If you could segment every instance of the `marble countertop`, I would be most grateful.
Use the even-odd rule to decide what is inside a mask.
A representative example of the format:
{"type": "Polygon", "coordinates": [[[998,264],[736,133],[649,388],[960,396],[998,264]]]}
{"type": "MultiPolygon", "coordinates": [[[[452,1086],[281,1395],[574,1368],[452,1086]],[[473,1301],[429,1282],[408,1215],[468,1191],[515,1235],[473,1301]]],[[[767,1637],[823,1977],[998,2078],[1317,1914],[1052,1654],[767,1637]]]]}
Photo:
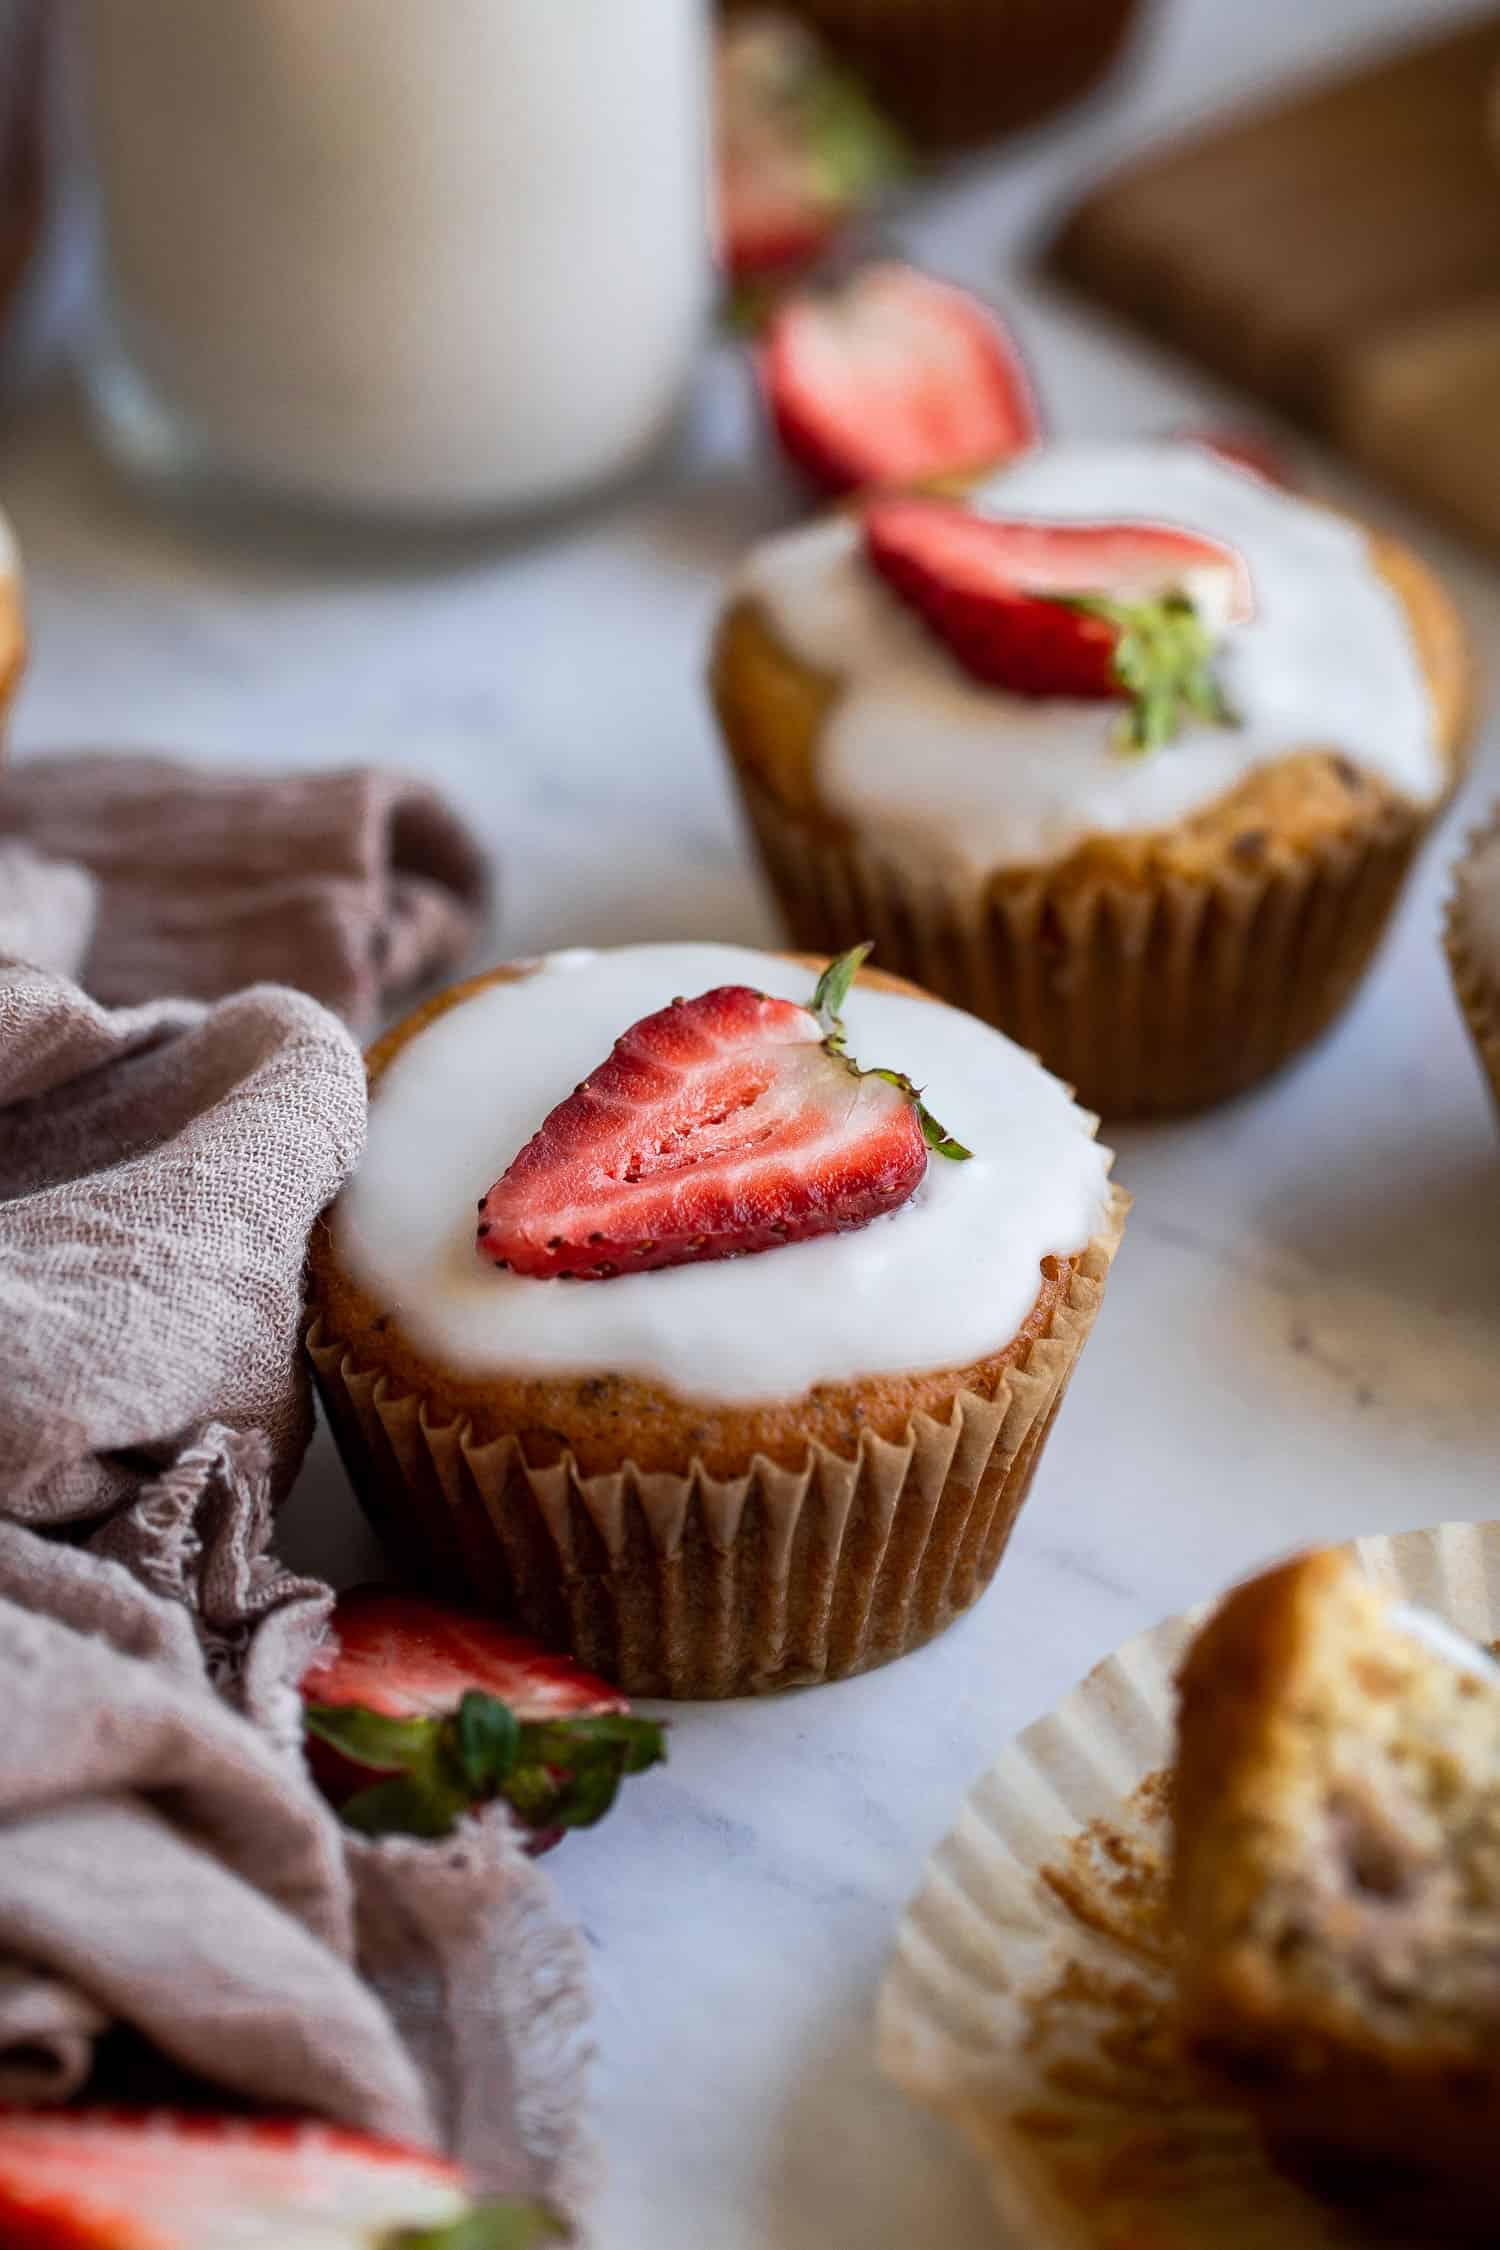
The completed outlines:
{"type": "MultiPolygon", "coordinates": [[[[872,1678],[773,1701],[678,1710],[669,1768],[635,1785],[605,1829],[570,1840],[549,1864],[591,1947],[598,2002],[597,2116],[609,2157],[597,2236],[603,2250],[978,2250],[998,2239],[977,2179],[957,2145],[878,2082],[872,2062],[873,1999],[896,1918],[970,1782],[1001,1744],[1120,1641],[1292,1543],[1500,1512],[1500,1146],[1437,948],[1446,872],[1466,826],[1500,785],[1495,733],[1418,874],[1378,969],[1329,1041],[1269,1089],[1200,1121],[1117,1133],[1118,1174],[1138,1200],[1106,1304],[1009,1555],[989,1596],[941,1642],[872,1678]]],[[[798,505],[756,437],[742,364],[727,348],[708,359],[679,456],[649,484],[542,536],[370,559],[219,539],[151,513],[101,470],[67,396],[44,388],[0,436],[0,491],[18,526],[30,578],[36,659],[18,711],[17,749],[112,744],[175,748],[225,763],[306,766],[370,757],[418,766],[450,792],[501,857],[494,956],[571,943],[697,934],[768,943],[776,934],[721,768],[700,682],[717,582],[749,539],[790,519],[798,505]]],[[[1163,1],[1109,99],[925,197],[899,228],[914,250],[1011,304],[1057,426],[1068,433],[1160,428],[1234,411],[1232,402],[1021,277],[1026,250],[1062,196],[1154,129],[1411,20],[1402,0],[1163,1]]],[[[376,1562],[330,1448],[320,1439],[283,1524],[292,1558],[352,1578],[376,1562]]],[[[1457,587],[1484,648],[1500,626],[1500,574],[1328,464],[1315,464],[1326,491],[1417,537],[1457,587]]]]}

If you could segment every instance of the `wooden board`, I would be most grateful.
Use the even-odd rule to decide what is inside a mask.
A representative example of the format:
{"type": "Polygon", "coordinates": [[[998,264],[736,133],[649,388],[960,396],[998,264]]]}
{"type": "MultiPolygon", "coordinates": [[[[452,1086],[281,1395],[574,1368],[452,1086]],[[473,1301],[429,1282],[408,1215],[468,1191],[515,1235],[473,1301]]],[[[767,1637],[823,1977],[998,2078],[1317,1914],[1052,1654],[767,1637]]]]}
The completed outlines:
{"type": "Polygon", "coordinates": [[[1500,547],[1500,14],[1155,154],[1097,188],[1069,219],[1049,252],[1049,265],[1072,285],[1337,443],[1413,496],[1500,547]]]}

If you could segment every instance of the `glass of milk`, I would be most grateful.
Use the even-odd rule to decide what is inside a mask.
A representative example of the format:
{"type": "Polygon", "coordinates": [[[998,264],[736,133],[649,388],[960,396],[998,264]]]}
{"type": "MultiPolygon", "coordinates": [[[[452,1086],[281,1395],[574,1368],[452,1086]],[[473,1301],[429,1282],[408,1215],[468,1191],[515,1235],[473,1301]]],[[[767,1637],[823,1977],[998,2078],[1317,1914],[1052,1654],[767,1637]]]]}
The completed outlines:
{"type": "Polygon", "coordinates": [[[695,361],[708,295],[705,0],[82,0],[82,62],[98,179],[108,312],[88,380],[108,441],[132,462],[347,513],[436,521],[530,513],[570,501],[646,461],[669,429],[695,361]]]}

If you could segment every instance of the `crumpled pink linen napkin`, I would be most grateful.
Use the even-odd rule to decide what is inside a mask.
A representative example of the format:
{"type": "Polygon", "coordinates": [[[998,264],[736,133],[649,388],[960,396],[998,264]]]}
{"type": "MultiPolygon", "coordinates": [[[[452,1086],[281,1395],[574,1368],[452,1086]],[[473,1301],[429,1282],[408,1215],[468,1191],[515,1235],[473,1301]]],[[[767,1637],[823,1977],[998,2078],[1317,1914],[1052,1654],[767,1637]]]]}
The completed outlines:
{"type": "Polygon", "coordinates": [[[452,962],[470,942],[487,897],[486,862],[473,838],[435,791],[407,776],[371,768],[266,778],[214,773],[153,756],[90,754],[27,759],[0,779],[0,835],[28,844],[42,857],[80,865],[96,878],[96,920],[81,980],[97,999],[112,1006],[162,996],[214,998],[260,981],[289,982],[322,1001],[364,1037],[383,1006],[452,962]]]}
{"type": "Polygon", "coordinates": [[[363,1065],[349,1032],[312,998],[281,985],[107,1009],[70,979],[76,968],[134,995],[146,975],[206,992],[235,965],[210,908],[218,880],[258,970],[313,981],[358,1014],[371,1008],[382,979],[450,967],[483,895],[477,852],[437,800],[368,775],[228,788],[217,836],[201,781],[185,781],[181,822],[163,764],[108,775],[77,762],[84,868],[66,858],[68,776],[53,762],[16,769],[0,792],[0,832],[26,806],[28,843],[0,835],[0,1710],[0,2099],[62,2099],[86,2084],[103,2034],[127,2025],[171,2063],[238,2096],[457,2148],[489,2190],[533,2194],[572,2212],[588,2165],[578,2125],[587,2004],[578,1943],[557,1914],[550,1885],[497,1818],[472,1821],[449,1843],[367,1842],[342,1829],[305,1777],[296,1686],[332,1603],[327,1588],[287,1572],[269,1550],[273,1505],[300,1460],[310,1415],[297,1347],[306,1232],[359,1155],[364,1127],[363,1065]],[[159,883],[143,877],[147,806],[163,842],[159,883]],[[300,819],[275,848],[276,806],[300,819]]]}

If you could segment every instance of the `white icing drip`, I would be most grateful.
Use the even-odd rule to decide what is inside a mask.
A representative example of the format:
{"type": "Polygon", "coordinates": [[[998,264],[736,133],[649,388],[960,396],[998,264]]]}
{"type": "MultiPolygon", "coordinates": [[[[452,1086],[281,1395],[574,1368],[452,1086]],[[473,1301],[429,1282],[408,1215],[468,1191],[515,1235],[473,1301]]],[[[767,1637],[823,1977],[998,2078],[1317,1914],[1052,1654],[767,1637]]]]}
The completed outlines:
{"type": "Polygon", "coordinates": [[[1424,1607],[1403,1602],[1393,1604],[1386,1614],[1390,1623],[1456,1668],[1494,1683],[1500,1683],[1500,1667],[1488,1652],[1441,1617],[1424,1607]]]}
{"type": "Polygon", "coordinates": [[[813,983],[806,968],[769,954],[719,945],[661,945],[552,956],[526,980],[492,986],[443,1014],[399,1052],[373,1092],[367,1152],[332,1221],[341,1258],[355,1282],[395,1312],[414,1347],[461,1373],[617,1371],[659,1381],[681,1393],[742,1402],[796,1398],[818,1382],[962,1365],[1005,1346],[1038,1294],[1040,1259],[1081,1250],[1106,1215],[1108,1158],[1063,1087],[1000,1034],[946,1005],[856,988],[844,1010],[853,1055],[910,1072],[945,1125],[975,1152],[964,1164],[934,1157],[912,1201],[860,1230],[750,1257],[584,1283],[521,1278],[481,1261],[472,1241],[477,1201],[551,1110],[604,1057],[625,1027],[674,998],[738,981],[806,1003],[813,983]]]}
{"type": "Polygon", "coordinates": [[[1376,571],[1359,528],[1193,446],[1139,441],[1056,445],[1023,459],[979,489],[976,504],[994,513],[1082,520],[1142,518],[1170,523],[1232,543],[1248,562],[1257,599],[1254,619],[1228,628],[1219,658],[1221,681],[1241,723],[1231,730],[1195,722],[1150,756],[1122,754],[1115,739],[1120,707],[1104,702],[1016,698],[976,683],[862,559],[856,525],[842,517],[766,544],[748,559],[737,589],[765,605],[779,638],[807,662],[844,683],[820,747],[819,786],[828,805],[907,858],[953,860],[979,870],[1060,858],[1091,834],[1140,832],[1170,825],[1228,792],[1254,770],[1298,749],[1336,748],[1419,804],[1436,800],[1446,779],[1425,682],[1400,601],[1376,571]]]}

